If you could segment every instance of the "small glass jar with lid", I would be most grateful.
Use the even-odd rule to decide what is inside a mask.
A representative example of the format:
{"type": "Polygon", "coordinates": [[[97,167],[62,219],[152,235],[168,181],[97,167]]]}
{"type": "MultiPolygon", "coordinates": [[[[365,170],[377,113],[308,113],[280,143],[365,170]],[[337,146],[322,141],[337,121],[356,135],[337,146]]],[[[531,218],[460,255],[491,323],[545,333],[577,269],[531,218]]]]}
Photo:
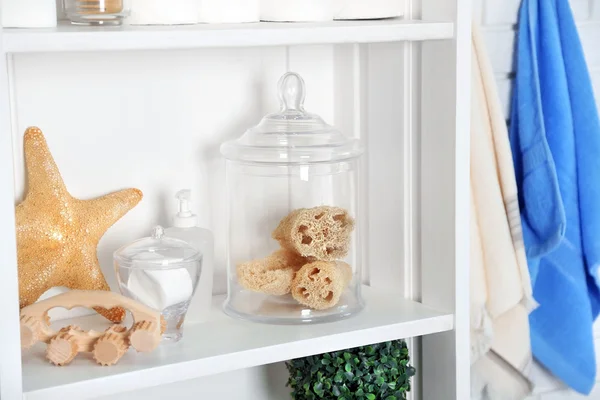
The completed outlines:
{"type": "Polygon", "coordinates": [[[182,337],[185,317],[199,280],[202,264],[202,255],[185,241],[164,236],[164,229],[158,225],[153,231],[152,236],[138,240],[117,250],[114,254],[114,265],[121,293],[154,309],[160,311],[167,324],[163,339],[177,341],[182,337]]]}
{"type": "Polygon", "coordinates": [[[131,7],[131,0],[63,0],[64,9],[67,17],[73,24],[84,25],[121,25],[124,19],[130,15],[131,7]]]}
{"type": "Polygon", "coordinates": [[[304,109],[305,83],[297,73],[287,73],[279,81],[280,111],[269,115],[239,138],[222,144],[221,152],[226,160],[228,198],[228,295],[223,308],[227,314],[259,322],[290,324],[333,321],[353,315],[363,308],[361,293],[362,252],[363,248],[359,198],[360,157],[363,151],[360,141],[346,136],[304,109]]]}

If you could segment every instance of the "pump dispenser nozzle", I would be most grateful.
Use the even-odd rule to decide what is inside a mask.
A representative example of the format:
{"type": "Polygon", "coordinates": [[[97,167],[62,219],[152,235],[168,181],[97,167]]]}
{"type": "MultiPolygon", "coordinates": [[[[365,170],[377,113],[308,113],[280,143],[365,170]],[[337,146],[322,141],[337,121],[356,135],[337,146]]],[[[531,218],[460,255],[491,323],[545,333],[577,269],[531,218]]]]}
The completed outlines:
{"type": "Polygon", "coordinates": [[[184,228],[195,227],[197,223],[197,219],[196,215],[192,213],[190,209],[191,195],[191,189],[184,189],[177,192],[175,196],[179,201],[179,209],[178,213],[174,216],[174,226],[177,227],[184,228]]]}

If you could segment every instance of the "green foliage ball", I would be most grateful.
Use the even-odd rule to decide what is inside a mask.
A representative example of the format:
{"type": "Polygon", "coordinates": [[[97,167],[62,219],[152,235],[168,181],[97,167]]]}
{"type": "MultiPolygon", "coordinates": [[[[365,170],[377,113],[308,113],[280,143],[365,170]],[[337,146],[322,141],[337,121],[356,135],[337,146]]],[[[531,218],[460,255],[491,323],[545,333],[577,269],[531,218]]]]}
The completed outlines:
{"type": "Polygon", "coordinates": [[[388,342],[328,353],[291,360],[286,363],[290,376],[287,384],[292,390],[292,398],[296,400],[349,400],[353,399],[370,400],[406,400],[406,395],[410,390],[410,379],[415,373],[415,369],[409,365],[409,358],[407,345],[402,339],[388,342]]]}

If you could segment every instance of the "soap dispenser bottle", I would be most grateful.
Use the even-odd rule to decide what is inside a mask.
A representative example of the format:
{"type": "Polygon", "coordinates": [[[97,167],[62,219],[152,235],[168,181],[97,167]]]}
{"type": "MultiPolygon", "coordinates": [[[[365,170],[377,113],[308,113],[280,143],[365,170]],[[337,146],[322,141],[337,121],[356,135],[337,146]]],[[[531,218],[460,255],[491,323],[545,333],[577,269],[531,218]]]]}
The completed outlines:
{"type": "Polygon", "coordinates": [[[189,322],[203,322],[207,320],[210,312],[212,298],[214,247],[214,239],[211,231],[203,228],[197,227],[197,216],[190,211],[191,195],[191,190],[186,189],[178,191],[175,196],[179,201],[179,210],[173,219],[173,226],[165,230],[166,236],[183,240],[196,249],[202,254],[202,266],[201,273],[195,297],[192,301],[188,314],[188,318],[193,320],[189,322]]]}

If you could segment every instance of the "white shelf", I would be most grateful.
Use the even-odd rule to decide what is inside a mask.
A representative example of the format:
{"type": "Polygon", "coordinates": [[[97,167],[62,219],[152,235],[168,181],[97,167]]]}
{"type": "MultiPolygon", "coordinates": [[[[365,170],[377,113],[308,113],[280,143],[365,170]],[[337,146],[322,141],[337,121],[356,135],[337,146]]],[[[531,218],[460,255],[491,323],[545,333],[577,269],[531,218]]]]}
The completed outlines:
{"type": "Polygon", "coordinates": [[[448,39],[453,37],[454,27],[452,22],[428,22],[395,18],[383,20],[365,21],[340,21],[321,23],[265,23],[243,24],[213,24],[181,26],[161,26],[86,27],[67,25],[46,29],[3,29],[3,51],[9,53],[142,50],[159,49],[182,49],[216,47],[273,46],[282,45],[360,43],[448,39]]]}
{"type": "MultiPolygon", "coordinates": [[[[414,337],[453,329],[454,315],[434,310],[416,302],[400,299],[397,293],[378,291],[365,286],[364,295],[367,306],[363,312],[353,318],[333,323],[301,326],[267,325],[232,319],[224,315],[219,309],[224,297],[215,298],[216,306],[209,322],[186,327],[183,341],[176,344],[162,345],[152,353],[147,354],[130,351],[114,367],[99,367],[86,354],[80,354],[68,367],[57,367],[50,365],[44,358],[45,345],[39,344],[23,353],[23,381],[25,398],[30,400],[79,399],[112,394],[211,375],[233,370],[267,364],[304,356],[402,338],[414,337]]],[[[61,321],[61,327],[74,322],[85,328],[91,328],[90,321],[97,321],[101,325],[106,323],[96,316],[79,318],[75,321],[61,321]]]]}

